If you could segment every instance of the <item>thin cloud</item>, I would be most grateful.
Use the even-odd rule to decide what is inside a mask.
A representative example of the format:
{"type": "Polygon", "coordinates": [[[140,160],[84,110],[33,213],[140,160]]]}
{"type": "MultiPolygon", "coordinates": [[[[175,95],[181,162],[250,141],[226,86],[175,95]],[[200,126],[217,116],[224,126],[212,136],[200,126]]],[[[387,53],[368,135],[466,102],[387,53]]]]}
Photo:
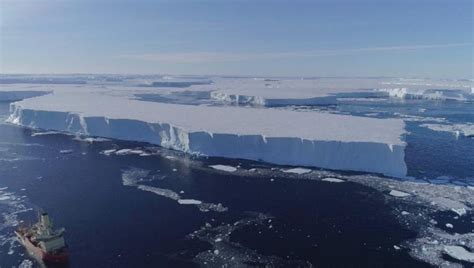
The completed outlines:
{"type": "Polygon", "coordinates": [[[232,62],[256,60],[270,60],[296,58],[319,57],[349,55],[353,55],[362,53],[400,51],[409,51],[424,50],[442,48],[449,48],[471,46],[473,43],[452,43],[448,44],[422,45],[391,46],[385,47],[354,48],[350,49],[321,50],[315,51],[293,52],[259,53],[230,53],[208,52],[188,52],[166,53],[125,54],[117,56],[117,58],[126,59],[146,61],[153,61],[171,63],[192,63],[215,62],[232,62]]]}

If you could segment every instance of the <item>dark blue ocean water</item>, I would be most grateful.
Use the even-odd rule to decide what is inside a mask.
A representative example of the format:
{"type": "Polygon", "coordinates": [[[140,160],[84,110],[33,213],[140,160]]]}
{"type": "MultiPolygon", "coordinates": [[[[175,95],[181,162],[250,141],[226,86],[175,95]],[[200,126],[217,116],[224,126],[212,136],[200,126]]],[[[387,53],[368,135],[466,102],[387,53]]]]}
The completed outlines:
{"type": "Polygon", "coordinates": [[[408,169],[408,175],[417,179],[433,182],[449,182],[462,185],[467,184],[474,185],[474,137],[461,136],[457,137],[454,133],[448,132],[435,131],[423,126],[425,124],[439,124],[443,125],[462,124],[474,124],[474,102],[446,101],[408,100],[390,99],[374,99],[370,101],[359,100],[353,101],[344,101],[337,106],[297,108],[302,109],[323,110],[329,112],[356,115],[377,118],[399,118],[405,120],[407,133],[403,138],[407,144],[405,151],[405,159],[408,169]]]}
{"type": "MultiPolygon", "coordinates": [[[[263,165],[254,162],[222,159],[172,159],[164,153],[150,156],[129,155],[123,156],[100,154],[104,150],[115,148],[145,148],[146,144],[115,141],[91,143],[74,140],[72,136],[58,135],[31,136],[32,131],[14,126],[0,124],[0,267],[18,266],[30,259],[21,246],[11,238],[14,220],[33,221],[38,210],[48,211],[57,225],[67,227],[66,237],[70,251],[70,267],[175,267],[214,266],[225,260],[237,267],[270,265],[274,267],[303,266],[311,263],[319,267],[423,267],[422,263],[411,258],[406,249],[397,250],[393,247],[407,239],[414,238],[416,233],[399,224],[393,213],[394,208],[382,193],[361,185],[349,182],[340,184],[290,178],[281,173],[270,177],[243,175],[212,171],[207,165],[220,163],[247,168],[263,165]],[[208,203],[221,204],[229,210],[223,212],[202,212],[194,205],[180,205],[176,201],[139,188],[124,185],[122,177],[126,171],[142,170],[140,185],[172,190],[184,198],[197,199],[208,203]],[[72,150],[67,154],[61,154],[60,150],[72,150]]],[[[0,117],[8,114],[8,104],[0,104],[0,117]]]]}

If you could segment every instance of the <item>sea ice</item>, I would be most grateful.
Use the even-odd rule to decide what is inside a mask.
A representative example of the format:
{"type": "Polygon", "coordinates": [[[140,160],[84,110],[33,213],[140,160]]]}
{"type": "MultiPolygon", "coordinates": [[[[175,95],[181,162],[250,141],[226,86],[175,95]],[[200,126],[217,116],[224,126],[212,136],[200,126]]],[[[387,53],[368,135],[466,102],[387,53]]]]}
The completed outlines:
{"type": "Polygon", "coordinates": [[[450,132],[457,136],[457,137],[461,135],[461,134],[467,137],[474,137],[474,124],[466,123],[468,124],[453,124],[449,125],[443,124],[424,124],[420,125],[420,126],[428,128],[435,131],[448,132],[450,132]]]}
{"type": "Polygon", "coordinates": [[[472,252],[467,251],[464,247],[458,246],[445,246],[444,250],[447,254],[456,259],[463,261],[474,263],[474,253],[472,252]]]}
{"type": "Polygon", "coordinates": [[[327,178],[323,178],[322,181],[336,183],[341,183],[346,181],[341,179],[336,178],[328,177],[327,178]]]}
{"type": "Polygon", "coordinates": [[[210,165],[209,167],[213,168],[213,169],[229,172],[233,172],[237,171],[237,168],[231,166],[218,164],[219,165],[210,165]]]}
{"type": "Polygon", "coordinates": [[[397,190],[392,190],[388,193],[392,196],[397,197],[406,197],[411,195],[408,193],[397,190]]]}
{"type": "Polygon", "coordinates": [[[300,174],[298,175],[309,173],[313,170],[305,168],[297,167],[298,168],[293,168],[285,170],[283,170],[283,172],[287,173],[300,174]]]}
{"type": "Polygon", "coordinates": [[[184,205],[198,205],[202,204],[202,201],[193,199],[181,199],[177,200],[178,203],[184,205]]]}
{"type": "Polygon", "coordinates": [[[175,201],[179,204],[184,205],[195,205],[200,211],[205,212],[213,211],[216,212],[224,212],[228,210],[228,208],[223,206],[221,203],[216,204],[203,202],[199,200],[193,199],[184,199],[177,193],[172,190],[168,189],[160,188],[148,185],[140,184],[144,181],[150,181],[154,179],[148,179],[147,177],[151,171],[137,168],[130,168],[122,171],[122,183],[124,186],[135,187],[140,190],[150,192],[163,197],[168,198],[175,201]]]}

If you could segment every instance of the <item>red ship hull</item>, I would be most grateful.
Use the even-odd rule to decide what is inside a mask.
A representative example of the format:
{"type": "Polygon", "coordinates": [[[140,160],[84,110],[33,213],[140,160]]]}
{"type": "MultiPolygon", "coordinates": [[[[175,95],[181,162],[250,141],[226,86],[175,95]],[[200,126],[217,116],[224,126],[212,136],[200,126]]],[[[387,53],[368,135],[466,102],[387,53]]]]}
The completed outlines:
{"type": "Polygon", "coordinates": [[[30,238],[16,231],[17,236],[18,236],[21,243],[27,250],[30,253],[35,257],[45,263],[58,264],[68,264],[68,252],[66,247],[61,249],[54,252],[46,252],[31,242],[30,238]]]}

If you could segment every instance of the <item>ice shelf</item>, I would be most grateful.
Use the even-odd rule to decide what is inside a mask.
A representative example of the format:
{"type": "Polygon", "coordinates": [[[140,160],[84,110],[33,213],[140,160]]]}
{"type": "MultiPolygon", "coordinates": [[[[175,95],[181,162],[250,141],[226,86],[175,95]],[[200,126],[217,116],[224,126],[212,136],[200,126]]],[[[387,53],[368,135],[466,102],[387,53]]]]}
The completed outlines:
{"type": "MultiPolygon", "coordinates": [[[[147,87],[137,87],[89,85],[52,85],[47,87],[53,93],[12,103],[9,122],[28,127],[102,137],[146,142],[196,155],[247,159],[292,166],[311,166],[331,169],[373,172],[399,177],[406,176],[407,169],[404,159],[405,142],[401,139],[405,132],[405,125],[402,119],[380,119],[314,112],[301,112],[288,110],[230,106],[185,105],[169,103],[142,101],[134,98],[134,94],[154,90],[147,87]]],[[[220,84],[216,82],[211,87],[219,88],[220,84]]],[[[207,88],[211,85],[202,85],[207,88]]]]}

